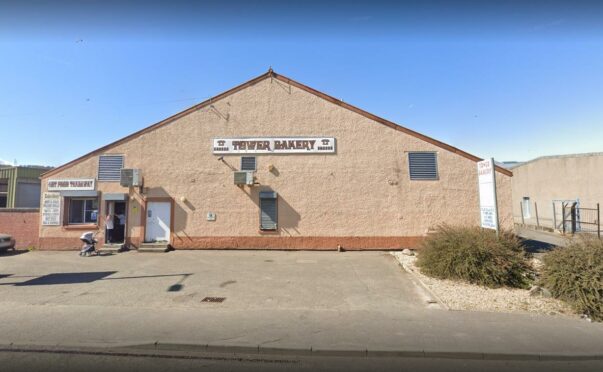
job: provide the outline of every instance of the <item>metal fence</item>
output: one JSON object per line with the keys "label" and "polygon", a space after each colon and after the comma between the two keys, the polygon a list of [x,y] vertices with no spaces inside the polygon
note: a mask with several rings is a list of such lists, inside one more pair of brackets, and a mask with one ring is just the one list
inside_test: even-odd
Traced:
{"label": "metal fence", "polygon": [[574,202],[563,206],[562,221],[562,229],[563,233],[591,233],[596,234],[600,239],[601,235],[600,208],[598,202],[595,208],[578,207],[578,203]]}

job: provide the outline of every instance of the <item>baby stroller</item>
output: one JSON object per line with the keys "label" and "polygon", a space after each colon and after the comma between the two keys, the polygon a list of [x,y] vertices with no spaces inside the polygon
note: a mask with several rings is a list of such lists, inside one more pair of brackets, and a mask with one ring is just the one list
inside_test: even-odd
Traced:
{"label": "baby stroller", "polygon": [[85,243],[82,248],[80,252],[80,256],[90,256],[94,254],[98,255],[100,253],[96,250],[95,245],[98,241],[95,239],[95,235],[97,235],[93,232],[86,232],[80,236],[80,240],[84,242]]}

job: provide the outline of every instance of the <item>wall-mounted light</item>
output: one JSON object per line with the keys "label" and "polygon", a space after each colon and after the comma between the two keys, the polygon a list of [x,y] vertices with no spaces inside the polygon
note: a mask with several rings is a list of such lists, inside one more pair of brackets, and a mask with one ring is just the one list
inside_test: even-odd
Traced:
{"label": "wall-mounted light", "polygon": [[186,197],[182,196],[180,197],[180,201],[184,203],[185,202],[187,201]]}

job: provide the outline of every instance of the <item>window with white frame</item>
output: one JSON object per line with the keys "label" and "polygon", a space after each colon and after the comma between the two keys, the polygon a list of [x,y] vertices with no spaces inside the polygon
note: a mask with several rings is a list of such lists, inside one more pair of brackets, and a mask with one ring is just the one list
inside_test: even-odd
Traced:
{"label": "window with white frame", "polygon": [[528,197],[523,197],[522,202],[522,206],[523,214],[524,218],[529,218],[531,217],[530,204],[530,198]]}

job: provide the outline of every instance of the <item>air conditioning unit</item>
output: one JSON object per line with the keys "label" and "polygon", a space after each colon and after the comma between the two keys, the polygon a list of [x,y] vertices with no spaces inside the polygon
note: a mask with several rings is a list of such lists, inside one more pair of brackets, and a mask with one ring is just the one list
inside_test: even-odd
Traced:
{"label": "air conditioning unit", "polygon": [[142,174],[140,169],[121,169],[120,185],[124,187],[139,187],[143,185]]}
{"label": "air conditioning unit", "polygon": [[234,174],[234,184],[237,185],[253,185],[254,183],[254,176],[252,171],[235,171]]}

